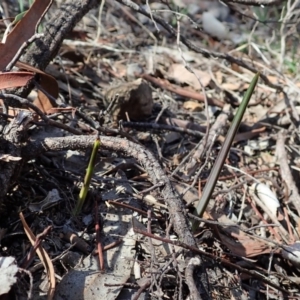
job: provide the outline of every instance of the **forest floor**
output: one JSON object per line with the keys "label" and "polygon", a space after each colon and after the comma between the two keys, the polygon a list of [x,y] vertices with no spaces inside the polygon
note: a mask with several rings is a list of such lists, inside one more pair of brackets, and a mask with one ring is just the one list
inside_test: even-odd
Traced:
{"label": "forest floor", "polygon": [[[294,252],[300,233],[299,179],[300,165],[299,127],[300,123],[299,28],[296,1],[286,1],[278,6],[263,7],[232,4],[229,8],[215,1],[203,1],[197,5],[192,1],[152,2],[135,1],[132,9],[124,4],[131,2],[107,0],[87,13],[71,32],[66,35],[58,53],[44,71],[55,78],[60,92],[54,108],[39,107],[51,122],[33,121],[28,131],[28,144],[43,140],[39,153],[22,164],[19,174],[13,177],[5,199],[6,213],[1,216],[0,253],[2,257],[13,256],[27,275],[19,275],[15,294],[29,293],[36,299],[71,299],[299,299],[299,256]],[[228,155],[208,206],[191,241],[189,237],[194,211],[239,105],[256,72],[261,75]],[[87,198],[79,215],[73,213],[89,161],[93,144],[100,133],[100,146]],[[52,262],[51,267],[30,252],[32,247],[19,216],[21,211],[34,235],[41,235],[43,249]],[[41,26],[54,22],[62,4],[55,0]],[[11,17],[19,12],[19,1],[4,1]],[[210,291],[201,293],[197,287],[200,281],[207,291],[206,280]],[[137,12],[142,7],[151,17]],[[37,97],[34,90],[27,99]]]}

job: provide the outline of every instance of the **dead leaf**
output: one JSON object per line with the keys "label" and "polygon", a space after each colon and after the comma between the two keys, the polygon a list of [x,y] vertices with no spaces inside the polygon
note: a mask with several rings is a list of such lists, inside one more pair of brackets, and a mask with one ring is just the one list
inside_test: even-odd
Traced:
{"label": "dead leaf", "polygon": [[106,272],[102,275],[99,271],[99,261],[93,256],[88,256],[84,259],[65,275],[58,285],[55,295],[55,300],[72,299],[72,300],[93,299],[100,299],[115,300],[118,296],[122,289],[122,285],[130,278],[136,254],[135,245],[137,237],[132,228],[131,222],[132,212],[128,210],[121,210],[111,208],[110,213],[106,215],[103,226],[103,240],[106,245],[113,243],[121,236],[124,242],[117,247],[112,248],[105,252],[105,268]]}
{"label": "dead leaf", "polygon": [[226,82],[219,85],[225,90],[232,91],[238,91],[247,89],[248,85],[245,83],[237,81],[233,82]]}
{"label": "dead leaf", "polygon": [[55,78],[48,74],[28,64],[21,62],[17,62],[16,65],[19,69],[21,69],[33,72],[39,74],[39,79],[40,77],[39,83],[44,90],[47,92],[45,93],[38,89],[38,95],[36,99],[34,100],[33,104],[37,106],[42,112],[46,113],[54,107],[57,106],[55,101],[50,97],[49,98],[47,94],[48,92],[55,100],[58,96],[58,84]]}
{"label": "dead leaf", "polygon": [[183,64],[173,64],[169,69],[168,74],[169,78],[175,80],[180,83],[185,83],[197,90],[201,90],[201,86],[199,82],[199,79],[205,88],[209,83],[211,79],[210,75],[208,73],[200,71],[201,70],[193,70],[195,74],[187,70]]}
{"label": "dead leaf", "polygon": [[235,255],[246,257],[251,257],[263,254],[269,253],[274,250],[271,245],[264,241],[257,238],[252,237],[251,235],[244,232],[240,230],[238,226],[231,220],[224,215],[220,216],[216,216],[219,223],[232,224],[232,226],[225,226],[221,228],[218,226],[214,226],[222,243]]}
{"label": "dead leaf", "polygon": [[0,90],[3,89],[19,87],[26,86],[29,82],[31,80],[34,78],[34,74],[31,72],[7,72],[5,73],[0,73]]}
{"label": "dead leaf", "polygon": [[58,203],[57,202],[61,200],[61,198],[57,189],[54,189],[50,190],[45,198],[41,201],[37,203],[31,203],[28,208],[33,212],[37,212],[41,213],[44,210],[48,209],[54,205]]}

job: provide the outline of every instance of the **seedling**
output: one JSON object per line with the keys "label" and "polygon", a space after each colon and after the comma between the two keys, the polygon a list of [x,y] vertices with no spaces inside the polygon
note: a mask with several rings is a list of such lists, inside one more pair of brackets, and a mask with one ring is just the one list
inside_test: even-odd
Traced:
{"label": "seedling", "polygon": [[84,179],[83,185],[79,194],[76,206],[73,211],[73,215],[75,216],[79,214],[82,208],[86,198],[89,188],[91,179],[93,174],[96,158],[97,153],[100,146],[100,140],[98,136],[96,140],[94,143],[92,152],[86,173]]}

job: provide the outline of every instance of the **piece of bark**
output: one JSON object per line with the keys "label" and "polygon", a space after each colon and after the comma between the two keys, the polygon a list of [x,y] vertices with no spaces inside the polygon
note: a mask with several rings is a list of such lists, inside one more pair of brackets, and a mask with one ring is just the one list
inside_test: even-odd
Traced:
{"label": "piece of bark", "polygon": [[104,93],[105,97],[105,104],[114,121],[116,122],[120,120],[127,120],[127,114],[129,118],[133,120],[142,120],[146,117],[150,116],[152,112],[153,104],[152,92],[150,86],[141,79],[138,79],[132,82],[124,83],[110,88]]}
{"label": "piece of bark", "polygon": [[[21,157],[21,146],[24,141],[30,122],[33,118],[33,116],[30,112],[21,110],[16,117],[12,120],[10,124],[5,127],[3,132],[0,137],[0,154],[8,154],[13,157]],[[7,162],[3,161],[0,161],[0,200],[0,216],[5,204],[3,200],[7,192],[9,187],[12,183],[12,177],[14,177],[15,172],[18,172],[18,168],[23,164],[18,161],[11,161]]]}

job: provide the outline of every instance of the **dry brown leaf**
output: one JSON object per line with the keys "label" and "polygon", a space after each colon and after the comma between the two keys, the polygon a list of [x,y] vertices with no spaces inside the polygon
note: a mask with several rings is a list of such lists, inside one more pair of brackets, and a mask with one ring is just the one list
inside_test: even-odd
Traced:
{"label": "dry brown leaf", "polygon": [[29,82],[31,80],[34,78],[34,74],[31,72],[7,72],[5,73],[0,73],[0,90],[2,89],[19,87],[26,86]]}
{"label": "dry brown leaf", "polygon": [[217,217],[218,222],[226,224],[231,224],[234,226],[224,226],[221,230],[217,225],[215,228],[222,243],[234,254],[240,256],[247,257],[251,257],[256,256],[262,254],[269,253],[274,250],[271,245],[267,242],[251,236],[251,235],[244,232],[240,230],[238,226],[231,220],[224,215]]}
{"label": "dry brown leaf", "polygon": [[[12,107],[8,107],[8,115],[12,117],[15,117],[21,110],[28,111],[30,110],[17,108]],[[4,104],[2,99],[0,99],[0,113],[3,113],[3,106]],[[13,118],[7,118],[10,120]]]}
{"label": "dry brown leaf", "polygon": [[209,83],[211,79],[210,75],[208,73],[200,71],[201,70],[193,70],[195,74],[187,70],[183,64],[173,64],[169,69],[168,73],[168,77],[180,83],[185,83],[197,90],[201,90],[201,86],[199,82],[199,79],[205,88]]}
{"label": "dry brown leaf", "polygon": [[[39,79],[40,77],[39,83],[44,90],[48,93],[55,99],[58,97],[58,84],[55,78],[48,74],[34,67],[22,62],[17,62],[16,65],[18,68],[27,70],[39,74]],[[37,98],[34,100],[33,104],[35,104],[42,112],[46,113],[54,107],[56,106],[56,102],[53,99],[43,92],[39,90]]]}
{"label": "dry brown leaf", "polygon": [[247,84],[242,82],[237,81],[235,82],[228,82],[220,84],[221,87],[225,90],[234,91],[238,91],[247,89],[248,85]]}
{"label": "dry brown leaf", "polygon": [[245,235],[242,231],[234,232],[238,227],[229,227],[228,230],[234,238],[229,237],[219,232],[218,233],[220,239],[223,244],[235,255],[243,257],[253,257],[262,254],[270,253],[273,250],[270,246],[260,240],[254,239],[249,236]]}
{"label": "dry brown leaf", "polygon": [[232,226],[223,226],[221,229],[218,225],[214,227],[221,241],[233,254],[245,257],[251,257],[266,253],[269,253],[274,250],[271,245],[267,242],[254,237],[240,230],[238,226],[231,220],[224,215],[218,215],[215,211],[205,212],[205,218],[214,220],[218,220],[219,223],[228,224],[232,224]]}

